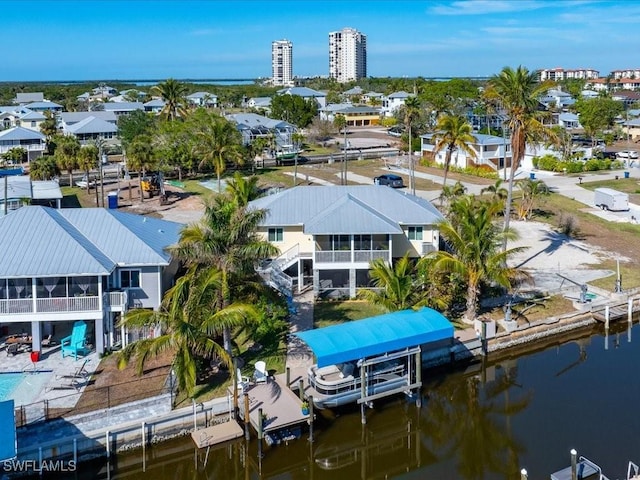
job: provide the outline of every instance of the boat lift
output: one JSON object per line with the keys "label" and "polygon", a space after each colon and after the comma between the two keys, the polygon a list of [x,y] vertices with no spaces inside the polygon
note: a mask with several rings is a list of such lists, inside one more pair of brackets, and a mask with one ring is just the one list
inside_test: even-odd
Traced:
{"label": "boat lift", "polygon": [[587,298],[588,289],[588,285],[584,283],[580,283],[573,280],[565,276],[558,273],[555,274],[557,275],[563,279],[563,281],[560,286],[561,287],[565,280],[570,282],[580,287],[580,291],[579,302],[582,303],[586,303],[591,300]]}

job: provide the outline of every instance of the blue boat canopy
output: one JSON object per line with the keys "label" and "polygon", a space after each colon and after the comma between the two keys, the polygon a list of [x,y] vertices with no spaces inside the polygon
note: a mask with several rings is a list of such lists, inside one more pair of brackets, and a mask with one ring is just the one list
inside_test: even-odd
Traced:
{"label": "blue boat canopy", "polygon": [[453,338],[454,328],[450,321],[437,311],[426,307],[417,311],[411,310],[406,310],[323,328],[294,333],[310,347],[316,356],[318,367],[326,366],[371,357],[394,351],[451,338]]}

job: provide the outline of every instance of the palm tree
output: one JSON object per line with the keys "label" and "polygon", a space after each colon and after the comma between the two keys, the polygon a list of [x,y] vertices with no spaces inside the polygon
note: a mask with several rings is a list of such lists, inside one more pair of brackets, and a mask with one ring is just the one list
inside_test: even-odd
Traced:
{"label": "palm tree", "polygon": [[414,120],[419,116],[420,108],[420,102],[418,98],[414,96],[406,98],[404,105],[404,122],[408,130],[408,150],[410,158],[409,157],[410,166],[409,164],[410,172],[410,189],[412,194],[415,195],[415,168],[413,155],[412,138],[412,128]]}
{"label": "palm tree", "polygon": [[96,167],[99,160],[99,148],[95,145],[86,145],[79,149],[78,156],[78,167],[84,171],[87,182],[86,190],[89,192],[90,185],[89,178],[89,172]]}
{"label": "palm tree", "polygon": [[183,117],[186,115],[185,102],[185,97],[188,91],[188,87],[184,84],[174,79],[170,78],[163,82],[159,83],[151,88],[151,93],[160,96],[165,103],[161,113],[164,117],[171,121],[176,120],[179,116]]}
{"label": "palm tree", "polygon": [[236,170],[232,179],[227,182],[226,192],[238,206],[244,207],[251,201],[260,196],[260,191],[257,186],[258,176],[252,175],[251,177],[245,178]]}
{"label": "palm tree", "polygon": [[466,119],[460,115],[443,115],[438,121],[436,128],[436,132],[433,137],[435,142],[434,152],[437,152],[446,147],[444,170],[443,186],[446,185],[447,177],[451,162],[453,152],[457,150],[463,150],[470,158],[476,158],[476,152],[471,148],[470,143],[474,142],[475,138],[472,134],[472,127]]}
{"label": "palm tree", "polygon": [[513,281],[527,277],[516,269],[507,266],[507,259],[522,248],[500,251],[500,243],[505,236],[512,240],[518,236],[512,231],[501,231],[495,224],[496,215],[503,209],[501,203],[478,199],[473,196],[463,196],[453,202],[450,208],[450,220],[445,220],[439,223],[440,233],[451,246],[451,251],[432,251],[427,257],[433,262],[431,266],[438,271],[456,274],[464,279],[467,287],[466,302],[466,311],[462,320],[467,323],[473,323],[478,309],[481,283],[493,283],[509,288]]}
{"label": "palm tree", "polygon": [[232,161],[238,163],[242,163],[241,142],[240,134],[234,125],[222,117],[216,115],[203,110],[198,116],[200,120],[194,140],[194,152],[201,157],[199,168],[201,169],[208,165],[212,166],[217,176],[218,193],[222,193],[221,182],[221,177],[226,169],[227,162]]}
{"label": "palm tree", "polygon": [[56,142],[56,149],[54,155],[55,160],[61,170],[66,170],[69,175],[69,185],[73,186],[73,171],[77,166],[78,161],[77,156],[80,150],[80,144],[77,138],[73,136],[63,136],[61,135],[56,137],[55,144]]}
{"label": "palm tree", "polygon": [[[520,66],[515,70],[510,67],[506,67],[497,75],[490,79],[485,94],[488,98],[498,100],[506,111],[509,129],[511,133],[511,152],[512,156],[508,188],[508,194],[505,208],[504,231],[508,231],[512,203],[514,175],[524,157],[527,141],[535,141],[549,135],[539,119],[540,115],[538,111],[539,97],[543,94],[552,86],[551,82],[538,83],[536,71],[530,73],[526,67]],[[503,244],[503,249],[506,250],[506,238]]]}
{"label": "palm tree", "polygon": [[[265,217],[267,211],[248,208],[237,204],[224,195],[215,195],[206,205],[204,215],[199,223],[190,225],[183,229],[178,244],[170,249],[173,256],[192,266],[196,264],[199,268],[214,267],[220,271],[222,276],[217,303],[218,308],[225,309],[234,302],[234,286],[243,283],[246,278],[255,274],[255,267],[260,260],[277,256],[278,249],[257,235],[258,227]],[[223,332],[225,350],[231,355],[231,341],[230,328],[226,327]]]}
{"label": "palm tree", "polygon": [[298,160],[299,151],[304,141],[304,135],[297,131],[290,136],[294,145],[295,150],[294,171],[294,180],[293,185],[296,186],[297,184]]}
{"label": "palm tree", "polygon": [[542,180],[533,180],[528,178],[518,182],[517,185],[522,192],[522,197],[518,209],[518,217],[522,220],[527,220],[533,211],[536,201],[543,196],[549,195],[549,188]]}
{"label": "palm tree", "polygon": [[55,160],[54,157],[45,155],[31,162],[29,173],[30,178],[34,180],[50,180],[61,172]]}
{"label": "palm tree", "polygon": [[488,186],[481,189],[481,195],[486,193],[490,194],[491,198],[502,202],[506,199],[508,194],[507,190],[502,186],[503,180],[498,178],[493,185]]}
{"label": "palm tree", "polygon": [[132,170],[138,171],[138,177],[140,192],[140,201],[143,202],[142,180],[145,175],[145,173],[155,167],[155,152],[151,142],[151,138],[146,135],[138,135],[131,143],[127,151],[128,167]]}
{"label": "palm tree", "polygon": [[347,165],[346,167],[347,159],[347,141],[346,137],[347,133],[347,123],[346,118],[343,114],[338,114],[334,116],[333,123],[339,134],[342,129],[344,136],[344,152],[343,165],[341,171],[341,185],[347,185]]}
{"label": "palm tree", "polygon": [[416,263],[406,254],[392,265],[384,259],[380,258],[371,262],[369,274],[375,289],[363,289],[358,295],[373,304],[381,306],[388,312],[403,310],[410,308],[418,308],[423,306],[444,307],[443,303],[439,302],[439,298],[427,295],[417,270]]}
{"label": "palm tree", "polygon": [[198,363],[200,358],[210,359],[216,356],[229,367],[233,364],[230,355],[215,341],[225,329],[241,326],[258,318],[258,312],[253,306],[244,304],[230,304],[222,309],[217,305],[219,289],[223,288],[224,273],[214,268],[199,269],[192,267],[185,275],[177,280],[176,285],[166,292],[159,311],[140,309],[131,310],[124,318],[121,324],[129,328],[137,328],[154,325],[160,325],[162,334],[152,339],[145,339],[129,344],[120,354],[118,365],[122,368],[134,357],[136,361],[138,374],[143,374],[145,364],[149,359],[167,351],[172,351],[175,355],[173,366],[180,390],[192,396],[196,384]]}

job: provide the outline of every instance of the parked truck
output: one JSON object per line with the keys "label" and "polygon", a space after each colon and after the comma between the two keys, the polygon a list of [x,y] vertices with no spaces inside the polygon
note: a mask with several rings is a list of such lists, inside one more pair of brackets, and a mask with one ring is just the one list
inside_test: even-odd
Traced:
{"label": "parked truck", "polygon": [[630,208],[628,194],[608,188],[597,188],[594,190],[595,198],[594,204],[604,210],[617,211],[628,211]]}

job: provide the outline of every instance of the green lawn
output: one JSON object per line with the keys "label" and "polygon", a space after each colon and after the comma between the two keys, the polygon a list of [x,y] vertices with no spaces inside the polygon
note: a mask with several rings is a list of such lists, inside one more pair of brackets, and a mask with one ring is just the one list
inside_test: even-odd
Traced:
{"label": "green lawn", "polygon": [[339,324],[348,321],[357,320],[387,313],[382,308],[360,300],[347,300],[345,301],[319,301],[314,304],[314,326],[318,328]]}

